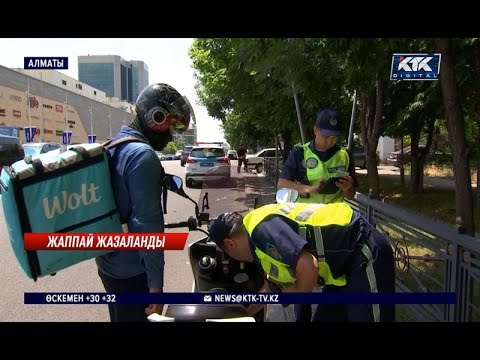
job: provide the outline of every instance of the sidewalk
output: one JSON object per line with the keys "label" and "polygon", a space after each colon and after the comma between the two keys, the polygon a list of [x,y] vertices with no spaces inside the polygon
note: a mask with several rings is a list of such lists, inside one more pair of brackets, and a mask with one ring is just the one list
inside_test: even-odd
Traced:
{"label": "sidewalk", "polygon": [[275,184],[271,183],[265,176],[264,173],[258,174],[253,172],[251,173],[244,173],[245,187],[245,191],[249,208],[253,209],[255,206],[255,198],[257,201],[257,206],[266,204],[273,203],[275,199],[276,188]]}

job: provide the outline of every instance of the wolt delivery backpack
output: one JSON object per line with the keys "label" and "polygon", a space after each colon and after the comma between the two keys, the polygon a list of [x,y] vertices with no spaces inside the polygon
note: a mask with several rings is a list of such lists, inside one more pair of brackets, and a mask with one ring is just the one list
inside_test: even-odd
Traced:
{"label": "wolt delivery backpack", "polygon": [[39,277],[50,275],[80,262],[110,252],[95,250],[48,250],[28,251],[24,249],[24,233],[29,232],[35,233],[72,232],[84,233],[99,232],[122,232],[122,225],[115,201],[111,181],[107,149],[123,143],[142,140],[132,137],[125,137],[112,142],[103,144],[84,144],[76,145],[62,153],[54,151],[40,155],[32,160],[30,156],[9,166],[3,167],[0,177],[1,196],[6,224],[13,251],[26,275],[35,280]]}

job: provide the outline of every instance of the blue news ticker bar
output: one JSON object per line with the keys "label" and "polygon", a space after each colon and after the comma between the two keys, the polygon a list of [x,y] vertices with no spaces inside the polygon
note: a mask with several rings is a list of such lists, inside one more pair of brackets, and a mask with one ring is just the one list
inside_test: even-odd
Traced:
{"label": "blue news ticker bar", "polygon": [[33,293],[25,292],[24,297],[24,304],[106,304],[110,303],[129,304],[141,303],[146,304],[152,303],[167,304],[240,304],[253,303],[278,304],[388,304],[456,304],[456,293],[358,293],[340,294],[318,293],[280,293],[276,294],[268,293],[159,293],[51,293]]}

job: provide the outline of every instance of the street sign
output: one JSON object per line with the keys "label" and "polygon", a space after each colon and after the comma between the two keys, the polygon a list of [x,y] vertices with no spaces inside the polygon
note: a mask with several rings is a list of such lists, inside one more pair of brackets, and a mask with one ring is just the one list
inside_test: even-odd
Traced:
{"label": "street sign", "polygon": [[73,131],[63,131],[62,136],[62,143],[65,145],[69,145],[70,143],[72,132]]}
{"label": "street sign", "polygon": [[26,140],[28,143],[33,142],[34,136],[35,136],[37,127],[35,126],[31,126],[33,127],[26,127],[24,128],[25,132]]}

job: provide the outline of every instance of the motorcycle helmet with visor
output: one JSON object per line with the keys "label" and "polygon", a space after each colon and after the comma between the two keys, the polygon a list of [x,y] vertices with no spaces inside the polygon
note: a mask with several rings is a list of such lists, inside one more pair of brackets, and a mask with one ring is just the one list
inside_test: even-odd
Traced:
{"label": "motorcycle helmet with visor", "polygon": [[139,96],[136,103],[136,111],[143,126],[154,133],[173,132],[182,133],[189,129],[190,118],[194,117],[192,108],[187,98],[183,96],[175,89],[171,86],[166,84],[153,84],[144,89]]}

